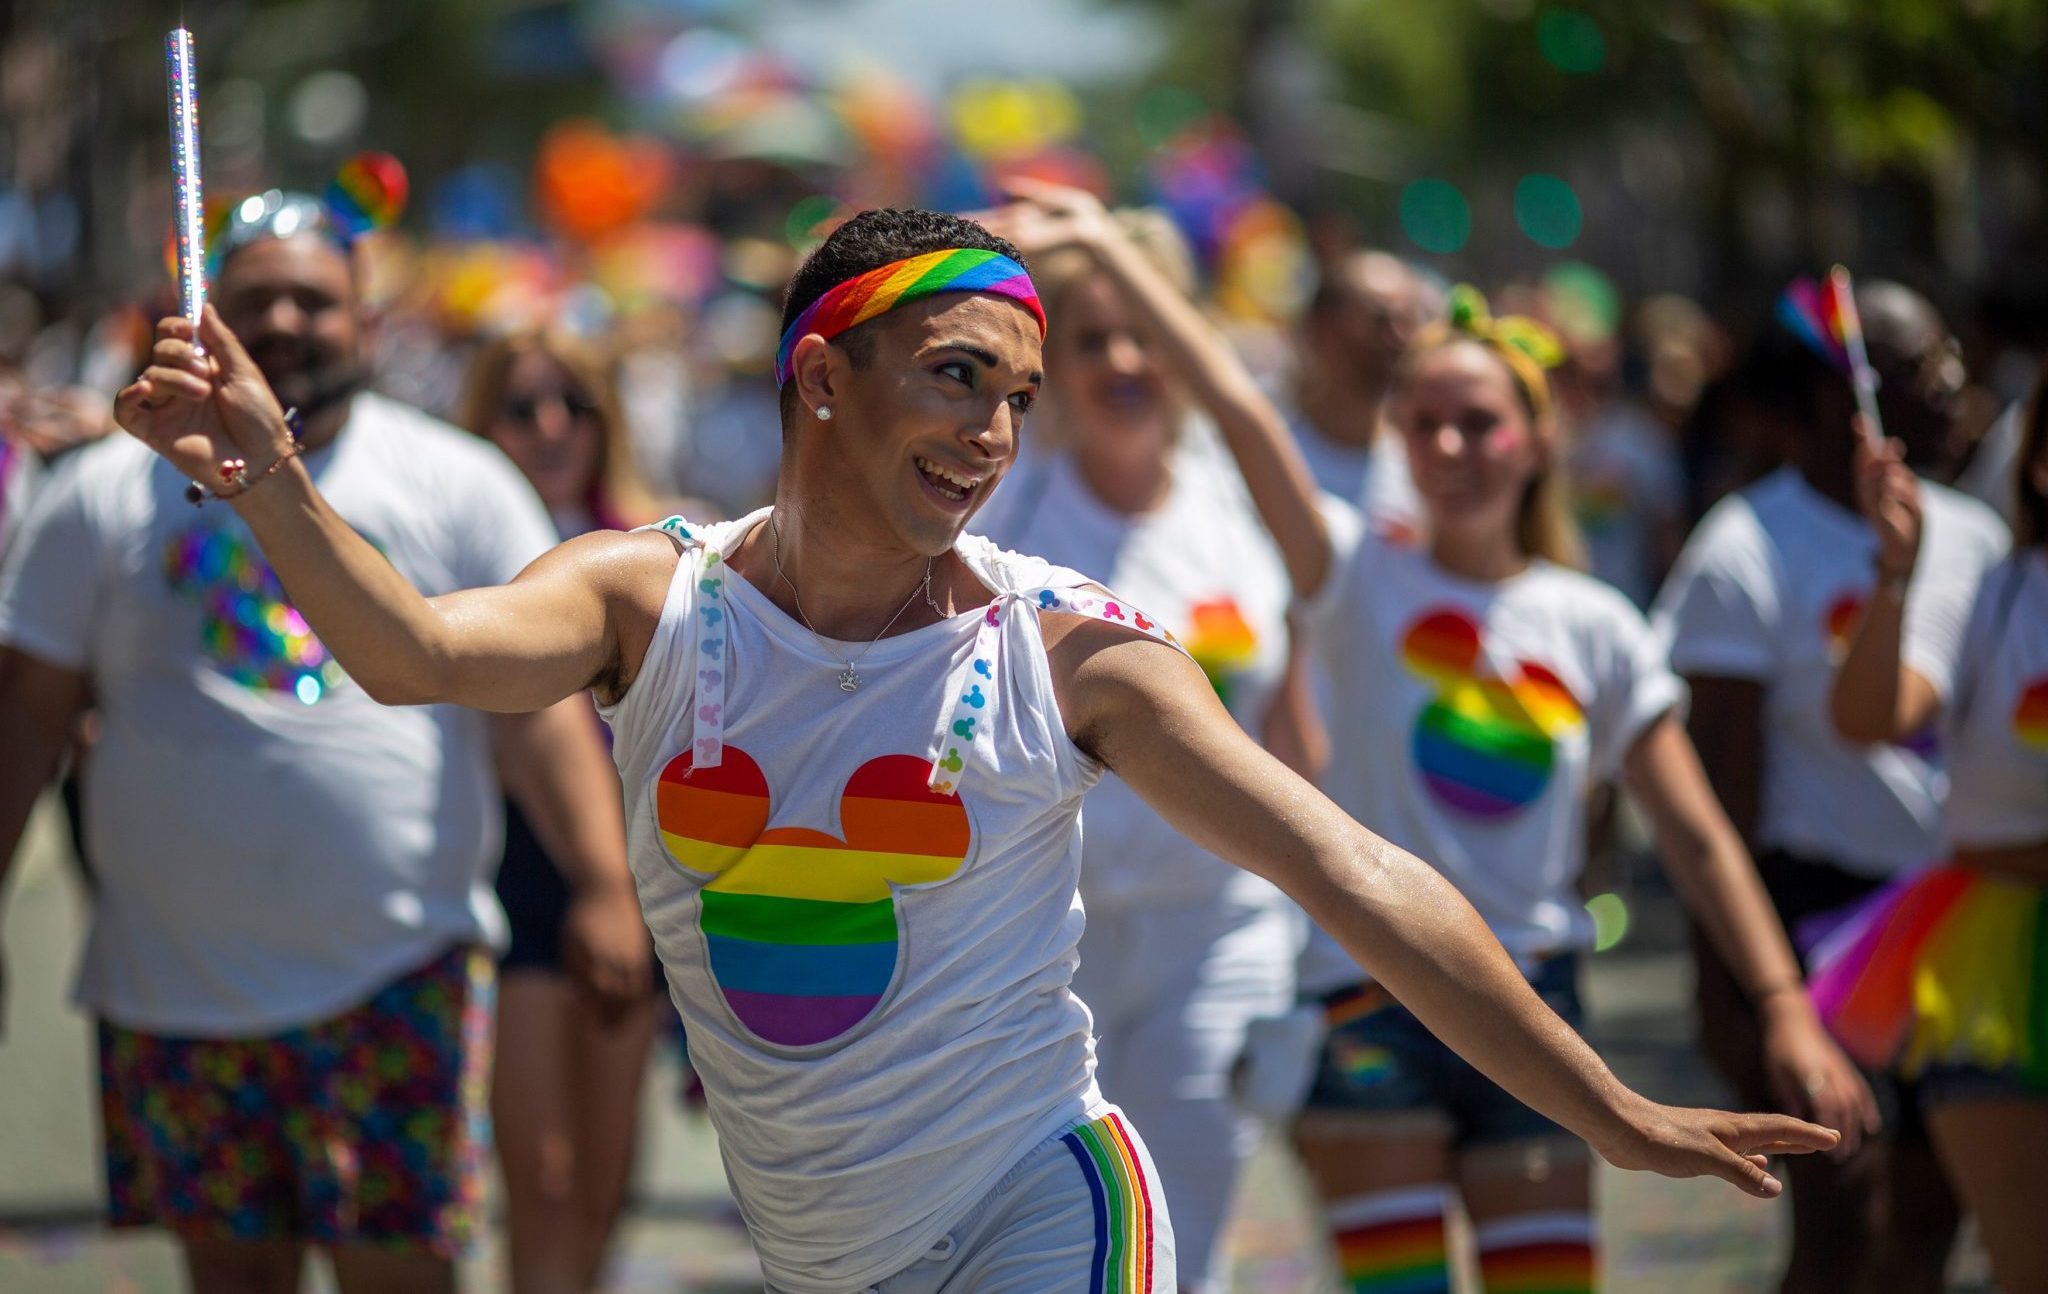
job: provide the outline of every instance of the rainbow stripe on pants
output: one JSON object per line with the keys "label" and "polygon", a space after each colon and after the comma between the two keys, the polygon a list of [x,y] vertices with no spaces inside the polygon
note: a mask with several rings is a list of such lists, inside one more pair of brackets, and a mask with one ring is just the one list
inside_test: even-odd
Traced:
{"label": "rainbow stripe on pants", "polygon": [[1089,1187],[1095,1215],[1095,1246],[1088,1294],[1151,1294],[1154,1266],[1152,1201],[1142,1157],[1132,1134],[1121,1116],[1113,1113],[1069,1131],[1061,1138],[1078,1162]]}

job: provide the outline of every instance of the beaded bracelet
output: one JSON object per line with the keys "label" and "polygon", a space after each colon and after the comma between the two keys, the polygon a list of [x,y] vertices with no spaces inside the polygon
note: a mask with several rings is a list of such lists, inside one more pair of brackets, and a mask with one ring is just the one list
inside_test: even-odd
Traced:
{"label": "beaded bracelet", "polygon": [[297,407],[285,410],[284,418],[291,440],[289,446],[267,467],[253,477],[248,476],[246,460],[239,458],[224,459],[216,470],[220,485],[234,488],[226,491],[217,488],[209,492],[196,481],[188,482],[184,497],[197,509],[210,499],[224,501],[238,496],[279,470],[289,461],[301,453],[299,442],[302,431],[302,422]]}

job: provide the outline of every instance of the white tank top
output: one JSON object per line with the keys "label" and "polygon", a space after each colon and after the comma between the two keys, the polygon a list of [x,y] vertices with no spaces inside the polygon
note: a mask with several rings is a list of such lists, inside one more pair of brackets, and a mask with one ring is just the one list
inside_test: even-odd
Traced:
{"label": "white tank top", "polygon": [[858,657],[859,690],[841,691],[839,671],[864,645],[828,648],[720,561],[767,513],[694,531],[678,517],[661,526],[685,548],[639,675],[621,702],[605,710],[627,799],[629,847],[637,888],[702,1080],[732,1187],[770,1283],[805,1293],[858,1288],[910,1265],[1033,1144],[1106,1108],[1095,1085],[1090,1014],[1068,989],[1083,921],[1078,898],[1081,800],[1102,769],[1067,738],[1055,700],[1036,613],[1053,606],[1164,633],[1075,574],[964,536],[954,551],[997,596],[987,608],[876,642]]}

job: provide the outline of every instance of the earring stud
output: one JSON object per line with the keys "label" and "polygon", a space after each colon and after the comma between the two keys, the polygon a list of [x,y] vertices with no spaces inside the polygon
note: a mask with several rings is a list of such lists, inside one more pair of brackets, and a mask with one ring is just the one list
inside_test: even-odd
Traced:
{"label": "earring stud", "polygon": [[830,421],[832,417],[832,411],[829,406],[821,405],[816,407],[815,414],[818,421]]}

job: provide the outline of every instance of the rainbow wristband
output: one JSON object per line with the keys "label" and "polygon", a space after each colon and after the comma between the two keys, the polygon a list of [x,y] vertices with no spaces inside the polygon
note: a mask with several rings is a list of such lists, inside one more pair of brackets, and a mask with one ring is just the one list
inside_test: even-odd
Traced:
{"label": "rainbow wristband", "polygon": [[1043,338],[1047,322],[1035,288],[1022,264],[994,251],[955,249],[922,254],[868,271],[833,287],[804,309],[783,334],[776,356],[775,375],[778,388],[790,379],[793,347],[803,337],[814,333],[828,340],[883,313],[923,297],[950,292],[978,292],[1007,297],[1018,302],[1036,318]]}

